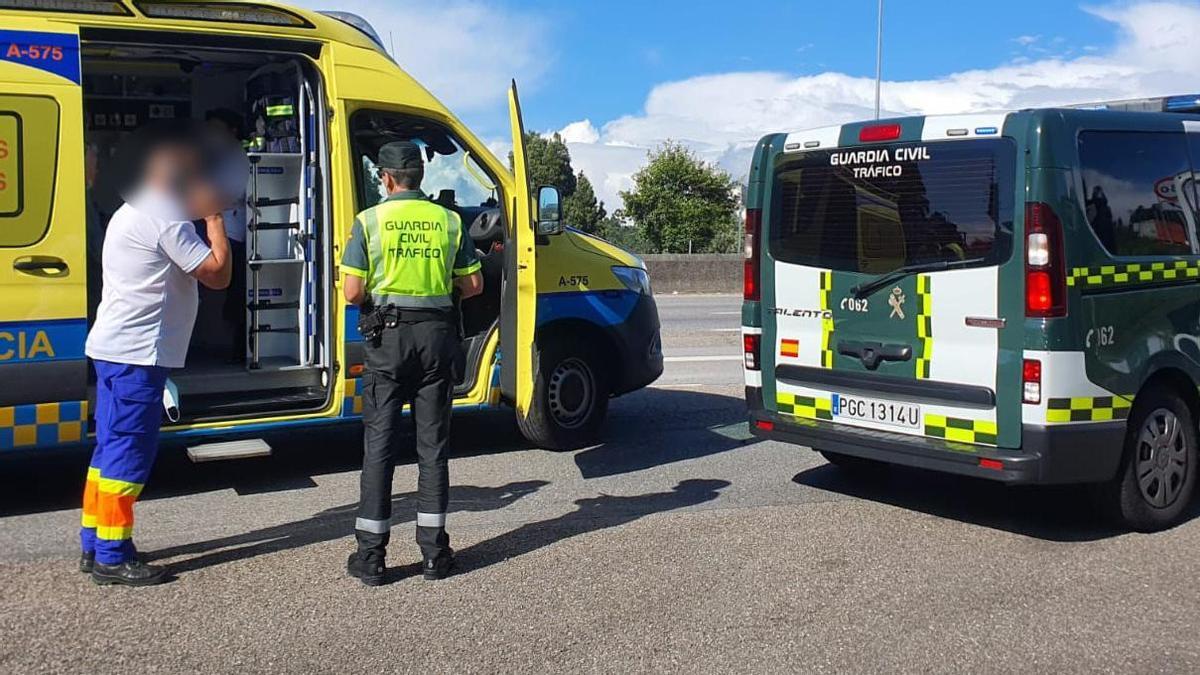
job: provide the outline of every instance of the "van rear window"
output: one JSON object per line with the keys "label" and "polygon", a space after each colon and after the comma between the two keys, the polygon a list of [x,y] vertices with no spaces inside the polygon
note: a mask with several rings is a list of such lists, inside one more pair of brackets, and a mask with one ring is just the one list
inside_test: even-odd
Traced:
{"label": "van rear window", "polygon": [[1196,214],[1196,191],[1185,133],[1092,131],[1079,134],[1079,147],[1085,211],[1093,231],[1110,254],[1117,256],[1183,255],[1194,253],[1195,233],[1188,214]]}
{"label": "van rear window", "polygon": [[832,269],[877,274],[907,265],[979,259],[979,265],[999,264],[1011,254],[1014,206],[1015,144],[1004,138],[961,141],[894,144],[810,152],[794,159],[785,159],[776,169],[771,209],[768,216],[770,252],[779,261]]}

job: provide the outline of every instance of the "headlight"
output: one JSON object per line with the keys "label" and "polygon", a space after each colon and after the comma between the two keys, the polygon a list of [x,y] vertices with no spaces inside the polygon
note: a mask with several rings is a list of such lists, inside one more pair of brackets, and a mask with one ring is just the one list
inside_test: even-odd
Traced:
{"label": "headlight", "polygon": [[615,276],[629,289],[637,292],[643,295],[652,295],[651,285],[648,273],[644,269],[624,266],[613,266],[612,270]]}

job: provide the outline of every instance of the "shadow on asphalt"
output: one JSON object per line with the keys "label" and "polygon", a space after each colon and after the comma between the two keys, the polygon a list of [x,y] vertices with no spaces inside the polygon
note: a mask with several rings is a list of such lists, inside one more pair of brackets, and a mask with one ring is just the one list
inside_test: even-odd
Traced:
{"label": "shadow on asphalt", "polygon": [[[269,434],[264,436],[275,452],[267,457],[195,464],[189,460],[182,445],[163,444],[142,500],[153,500],[223,490],[234,490],[239,496],[317,487],[313,477],[358,470],[362,460],[362,429],[356,422],[296,432]],[[0,517],[64,509],[78,508],[90,450],[50,451],[0,458]],[[456,415],[451,441],[451,458],[457,458],[508,452],[529,447],[517,429],[511,413],[507,411],[489,412]],[[410,446],[399,458],[398,465],[416,462],[415,453]]]}
{"label": "shadow on asphalt", "polygon": [[[193,556],[169,565],[171,574],[183,573],[279,551],[288,550],[337,539],[348,539],[347,554],[353,547],[352,538],[357,502],[323,511],[307,519],[200,542],[191,543],[144,553],[148,560],[159,560],[184,556]],[[516,482],[498,487],[455,486],[450,489],[449,513],[476,512],[500,510],[550,484],[541,480]],[[393,495],[393,526],[414,521],[417,505],[417,492]]]}
{"label": "shadow on asphalt", "polygon": [[604,477],[639,471],[676,462],[714,455],[732,450],[754,441],[747,428],[745,402],[743,398],[697,390],[648,388],[614,400],[604,442],[575,454],[574,460],[583,478]]}
{"label": "shadow on asphalt", "polygon": [[[577,453],[574,460],[584,478],[615,475],[732,450],[751,440],[744,423],[744,404],[741,398],[687,390],[645,389],[614,400],[603,443]],[[179,444],[164,444],[141,500],[154,500],[229,489],[241,495],[316,488],[315,476],[359,470],[362,456],[361,426],[357,422],[265,436],[275,451],[267,457],[193,464]],[[71,450],[8,455],[0,459],[0,517],[78,508],[90,450]],[[456,414],[451,439],[451,459],[533,449],[521,435],[509,410]],[[416,462],[411,444],[398,460],[398,465]]]}
{"label": "shadow on asphalt", "polygon": [[[723,489],[730,485],[730,481],[711,479],[688,479],[681,482],[669,491],[651,493],[629,497],[604,495],[598,497],[575,500],[577,510],[557,517],[525,524],[513,530],[458,551],[455,556],[455,574],[464,574],[488,567],[560,542],[571,537],[628,524],[645,516],[689,507],[715,500]],[[420,564],[413,564],[393,571],[395,580],[420,573]]]}
{"label": "shadow on asphalt", "polygon": [[[1096,541],[1120,535],[1128,532],[1108,524],[1097,509],[1093,487],[1085,485],[1055,486],[1007,486],[993,481],[899,466],[883,466],[878,471],[852,472],[828,463],[795,474],[793,481],[797,484],[898,507],[956,521],[1005,531],[1054,542]],[[1194,503],[1184,521],[1200,516],[1200,504]]]}

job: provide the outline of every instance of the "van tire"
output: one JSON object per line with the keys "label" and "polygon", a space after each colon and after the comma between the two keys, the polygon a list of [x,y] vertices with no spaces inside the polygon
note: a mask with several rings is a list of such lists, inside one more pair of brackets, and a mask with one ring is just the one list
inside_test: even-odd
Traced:
{"label": "van tire", "polygon": [[[1189,507],[1194,494],[1197,466],[1197,429],[1189,406],[1173,392],[1162,390],[1151,390],[1137,396],[1127,429],[1121,466],[1116,477],[1104,486],[1101,497],[1111,517],[1120,525],[1142,532],[1158,531],[1174,525]],[[1178,435],[1170,435],[1172,417]],[[1143,476],[1145,487],[1138,480]]]}
{"label": "van tire", "polygon": [[533,400],[527,417],[523,419],[518,415],[518,425],[526,439],[542,448],[556,450],[571,450],[594,444],[599,436],[607,414],[610,391],[605,371],[590,354],[587,340],[557,340],[552,344],[540,344],[536,353]]}
{"label": "van tire", "polygon": [[817,450],[829,463],[848,473],[859,474],[879,473],[888,469],[888,463],[835,452],[821,450]]}

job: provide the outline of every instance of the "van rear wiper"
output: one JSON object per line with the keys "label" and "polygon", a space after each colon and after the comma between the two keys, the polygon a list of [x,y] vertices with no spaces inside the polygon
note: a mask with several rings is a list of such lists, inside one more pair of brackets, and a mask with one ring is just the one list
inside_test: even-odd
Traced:
{"label": "van rear wiper", "polygon": [[851,288],[850,292],[857,299],[861,299],[871,295],[883,287],[891,284],[913,274],[947,270],[979,263],[986,262],[985,257],[961,260],[947,260],[903,266],[892,271],[883,274],[871,280],[859,284]]}

